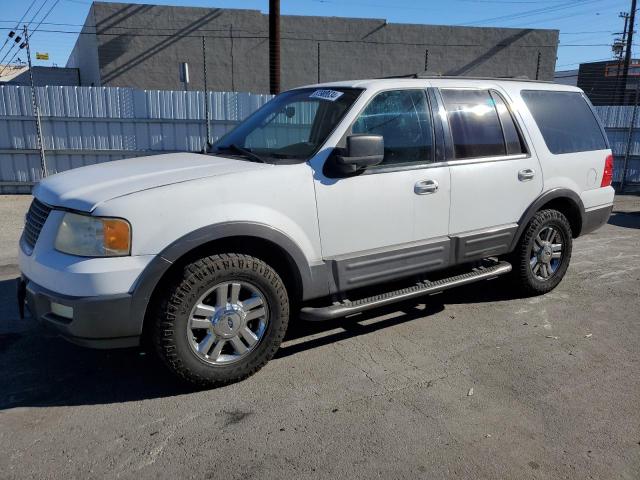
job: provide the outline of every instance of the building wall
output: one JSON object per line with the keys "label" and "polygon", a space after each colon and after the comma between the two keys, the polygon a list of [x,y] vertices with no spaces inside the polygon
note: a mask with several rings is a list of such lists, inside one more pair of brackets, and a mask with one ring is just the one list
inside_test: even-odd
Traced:
{"label": "building wall", "polygon": [[[281,16],[282,88],[286,89],[304,84],[337,80],[407,74],[428,70],[447,75],[502,76],[524,76],[546,80],[553,80],[558,38],[557,30],[512,29],[391,24],[382,19],[354,19],[330,17]],[[101,85],[157,89],[180,89],[179,64],[187,61],[190,72],[190,89],[204,89],[202,37],[206,40],[206,65],[208,86],[211,90],[269,92],[268,55],[268,15],[252,10],[178,7],[94,2],[89,20],[97,35],[81,34],[68,66],[79,66],[83,85],[88,85],[89,79],[97,85],[94,74],[83,72],[92,69],[91,62],[97,60]]]}
{"label": "building wall", "polygon": [[[32,71],[35,86],[45,86],[49,85],[68,86],[75,86],[80,85],[79,78],[79,70],[75,68],[45,67],[35,66]],[[9,81],[2,84],[4,85],[15,85],[30,86],[30,76],[27,68],[25,71],[14,77]]]}
{"label": "building wall", "polygon": [[[618,72],[618,64],[616,60],[586,63],[580,65],[579,69],[577,86],[583,90],[594,105],[632,105],[635,100],[635,90],[640,78],[636,72],[630,72],[626,85],[614,74]],[[632,63],[637,65],[640,61],[633,59]],[[607,66],[609,66],[610,71],[609,75],[606,75]],[[622,74],[622,66],[620,66],[619,74]]]}
{"label": "building wall", "polygon": [[95,34],[95,5],[92,5],[78,39],[73,49],[67,62],[67,67],[73,67],[79,69],[80,73],[80,84],[84,86],[101,86],[100,69],[98,58],[98,47],[97,38]]}
{"label": "building wall", "polygon": [[578,78],[578,70],[577,69],[573,70],[556,71],[554,75],[554,83],[572,86],[577,86]]}

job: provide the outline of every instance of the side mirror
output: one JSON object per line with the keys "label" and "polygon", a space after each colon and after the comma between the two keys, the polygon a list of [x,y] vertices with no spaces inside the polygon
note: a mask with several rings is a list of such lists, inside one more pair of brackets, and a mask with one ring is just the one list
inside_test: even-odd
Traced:
{"label": "side mirror", "polygon": [[346,150],[343,155],[336,155],[335,160],[337,165],[343,173],[352,173],[364,168],[380,164],[384,158],[384,137],[380,135],[358,134],[360,135],[352,135],[347,137],[347,145]]}

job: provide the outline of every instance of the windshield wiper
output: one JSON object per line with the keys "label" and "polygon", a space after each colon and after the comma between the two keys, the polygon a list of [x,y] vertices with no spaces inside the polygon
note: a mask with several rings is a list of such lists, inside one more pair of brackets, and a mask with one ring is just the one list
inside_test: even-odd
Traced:
{"label": "windshield wiper", "polygon": [[252,161],[260,163],[267,163],[267,161],[258,155],[249,150],[239,146],[236,144],[232,144],[225,146],[220,146],[216,148],[217,152],[223,151],[227,151],[234,152],[251,160]]}

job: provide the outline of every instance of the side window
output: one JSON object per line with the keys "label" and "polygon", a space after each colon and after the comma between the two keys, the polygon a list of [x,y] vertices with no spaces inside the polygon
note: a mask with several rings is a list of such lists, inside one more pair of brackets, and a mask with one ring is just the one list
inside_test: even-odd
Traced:
{"label": "side window", "polygon": [[524,90],[520,93],[540,130],[549,151],[554,154],[558,154],[608,149],[607,143],[596,118],[588,103],[580,92]]}
{"label": "side window", "polygon": [[433,160],[433,134],[429,107],[425,90],[399,90],[394,91],[381,92],[368,104],[352,126],[352,134],[375,134],[384,136],[385,157],[382,165],[399,164],[425,163]]}
{"label": "side window", "polygon": [[494,101],[503,130],[505,144],[507,155],[515,155],[525,153],[527,153],[527,151],[520,133],[517,128],[512,114],[502,96],[494,91],[490,91],[491,95]]}
{"label": "side window", "polygon": [[462,159],[506,155],[507,152],[501,124],[496,107],[496,103],[488,90],[441,89],[441,91],[448,117],[454,144],[455,158]]}

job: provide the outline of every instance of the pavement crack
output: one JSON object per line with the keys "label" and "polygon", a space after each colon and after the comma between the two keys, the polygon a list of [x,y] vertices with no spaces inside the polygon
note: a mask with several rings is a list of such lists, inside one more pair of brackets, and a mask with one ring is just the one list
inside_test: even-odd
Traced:
{"label": "pavement crack", "polygon": [[383,387],[385,391],[357,398],[343,403],[343,405],[348,405],[364,401],[372,400],[378,398],[401,392],[408,389],[415,388],[430,388],[435,385],[438,381],[446,379],[448,374],[433,378],[410,383],[397,388],[390,389]]}

